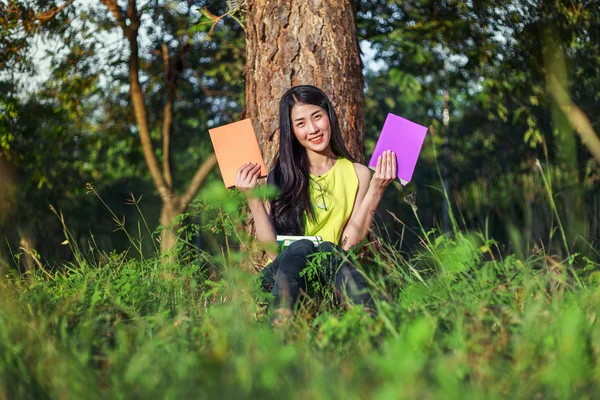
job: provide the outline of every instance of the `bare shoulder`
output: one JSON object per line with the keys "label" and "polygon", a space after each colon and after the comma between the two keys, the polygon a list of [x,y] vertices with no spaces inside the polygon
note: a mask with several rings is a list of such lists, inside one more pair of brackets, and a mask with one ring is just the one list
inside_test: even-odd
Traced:
{"label": "bare shoulder", "polygon": [[369,168],[362,164],[358,163],[354,162],[356,163],[353,163],[356,173],[359,179],[359,182],[364,182],[370,180],[371,176],[371,171]]}

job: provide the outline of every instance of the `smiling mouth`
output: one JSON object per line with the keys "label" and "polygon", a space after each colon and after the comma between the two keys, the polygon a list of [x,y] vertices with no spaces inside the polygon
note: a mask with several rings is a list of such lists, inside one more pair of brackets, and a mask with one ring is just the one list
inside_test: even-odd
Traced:
{"label": "smiling mouth", "polygon": [[318,135],[320,136],[317,136],[311,139],[308,140],[312,143],[313,143],[317,144],[321,142],[323,139],[323,135]]}

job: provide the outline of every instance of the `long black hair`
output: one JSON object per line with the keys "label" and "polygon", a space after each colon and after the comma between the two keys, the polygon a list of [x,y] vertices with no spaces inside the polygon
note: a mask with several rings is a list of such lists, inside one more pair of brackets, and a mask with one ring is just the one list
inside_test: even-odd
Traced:
{"label": "long black hair", "polygon": [[304,235],[304,214],[314,220],[315,216],[309,193],[309,162],[306,150],[299,142],[294,134],[291,118],[291,111],[294,105],[298,104],[317,105],[326,111],[330,124],[330,143],[332,152],[337,156],[354,161],[345,146],[341,135],[338,120],[332,104],[324,92],[314,86],[302,85],[289,89],[282,97],[280,103],[280,121],[279,125],[280,137],[279,152],[273,169],[269,175],[268,182],[277,186],[280,191],[279,196],[271,201],[271,216],[277,234],[286,235]]}

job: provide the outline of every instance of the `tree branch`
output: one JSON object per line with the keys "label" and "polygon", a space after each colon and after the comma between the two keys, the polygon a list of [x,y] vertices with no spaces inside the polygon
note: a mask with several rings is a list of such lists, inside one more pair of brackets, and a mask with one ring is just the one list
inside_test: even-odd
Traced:
{"label": "tree branch", "polygon": [[100,0],[113,14],[119,24],[122,28],[130,46],[129,66],[130,94],[143,153],[147,165],[155,186],[163,202],[172,196],[172,192],[166,184],[161,171],[159,163],[154,152],[148,124],[146,105],[145,107],[143,92],[139,80],[139,57],[138,30],[140,23],[140,17],[138,14],[135,0],[128,0],[127,18],[129,19],[129,26],[125,22],[125,15],[122,10],[118,7],[116,0]]}
{"label": "tree branch", "polygon": [[129,0],[128,2],[127,17],[129,18],[130,22],[130,27],[135,30],[136,30],[136,32],[140,25],[140,17],[138,14],[137,9],[137,5],[136,0]]}
{"label": "tree branch", "polygon": [[127,36],[128,27],[125,22],[125,14],[121,8],[117,5],[117,0],[100,0],[100,2],[106,6],[111,12],[115,18],[117,22]]}
{"label": "tree branch", "polygon": [[170,188],[172,188],[172,177],[170,169],[170,135],[172,126],[173,114],[174,92],[174,76],[170,73],[168,47],[166,43],[162,43],[162,51],[164,67],[164,73],[167,96],[166,103],[164,107],[163,125],[162,129],[163,143],[163,174],[166,184]]}
{"label": "tree branch", "polygon": [[43,24],[53,18],[65,8],[74,2],[74,0],[69,0],[61,6],[45,12],[39,13],[41,14],[36,15],[36,20]]}
{"label": "tree branch", "polygon": [[552,96],[569,121],[571,125],[580,136],[582,142],[590,152],[600,166],[600,140],[593,129],[589,119],[583,111],[576,105],[572,101],[569,95],[560,83],[556,76],[550,73],[547,77],[548,88]]}
{"label": "tree branch", "polygon": [[181,198],[180,206],[185,209],[194,196],[195,196],[204,180],[205,180],[212,169],[216,164],[216,156],[213,154],[206,159],[198,169],[195,174],[190,183],[185,193]]}

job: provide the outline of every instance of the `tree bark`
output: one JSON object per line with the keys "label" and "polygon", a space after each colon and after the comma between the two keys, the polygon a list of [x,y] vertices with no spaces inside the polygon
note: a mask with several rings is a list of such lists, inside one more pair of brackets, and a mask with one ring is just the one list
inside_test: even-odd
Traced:
{"label": "tree bark", "polygon": [[281,96],[294,85],[309,84],[319,87],[326,93],[334,105],[339,120],[342,135],[350,153],[358,161],[364,161],[364,130],[363,105],[364,101],[362,67],[352,1],[348,0],[327,1],[323,0],[248,0],[247,28],[246,95],[246,115],[252,119],[267,166],[271,169],[279,146],[279,118],[278,107]]}
{"label": "tree bark", "polygon": [[165,228],[161,231],[160,238],[160,250],[162,254],[164,254],[174,249],[177,239],[177,230],[178,226],[175,222],[176,217],[184,211],[186,207],[182,207],[179,197],[173,196],[164,201],[163,202],[159,222]]}
{"label": "tree bark", "polygon": [[168,188],[172,189],[172,179],[170,165],[170,136],[172,127],[173,115],[173,108],[175,93],[175,74],[171,72],[170,61],[167,44],[163,42],[162,47],[164,70],[164,82],[167,91],[167,95],[163,113],[163,127],[162,131],[163,139],[163,173],[165,182]]}

